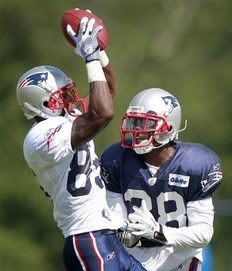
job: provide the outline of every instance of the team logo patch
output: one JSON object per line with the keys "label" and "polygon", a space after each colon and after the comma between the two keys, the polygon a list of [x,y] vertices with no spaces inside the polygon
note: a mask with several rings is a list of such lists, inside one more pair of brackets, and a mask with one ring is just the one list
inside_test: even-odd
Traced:
{"label": "team logo patch", "polygon": [[172,186],[183,187],[188,187],[189,185],[190,176],[182,175],[178,174],[174,174],[170,173],[169,175],[169,179],[168,184]]}
{"label": "team logo patch", "polygon": [[220,164],[218,163],[214,165],[213,164],[212,170],[215,171],[219,171],[220,169]]}
{"label": "team logo patch", "polygon": [[55,134],[59,132],[63,125],[62,123],[61,125],[60,125],[55,128],[49,129],[48,133],[46,135],[47,145],[49,151],[50,148],[50,144],[53,139],[55,135]]}
{"label": "team logo patch", "polygon": [[48,78],[48,72],[45,72],[41,73],[36,73],[29,76],[22,81],[18,88],[19,89],[20,89],[29,85],[33,85],[38,86],[44,89],[46,89],[45,86],[45,84]]}
{"label": "team logo patch", "polygon": [[215,171],[210,173],[209,173],[206,179],[202,181],[201,180],[202,190],[204,192],[208,191],[211,187],[212,187],[219,182],[220,182],[223,177],[223,175],[221,171]]}

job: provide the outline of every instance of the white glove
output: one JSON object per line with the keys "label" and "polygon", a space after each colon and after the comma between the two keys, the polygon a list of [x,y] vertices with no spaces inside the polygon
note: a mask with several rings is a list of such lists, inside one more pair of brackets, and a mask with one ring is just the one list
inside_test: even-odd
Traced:
{"label": "white glove", "polygon": [[76,45],[75,52],[83,58],[87,62],[89,62],[95,60],[99,60],[99,54],[100,50],[97,38],[98,33],[103,29],[103,26],[99,26],[94,29],[93,28],[95,22],[95,18],[88,19],[87,17],[83,17],[81,20],[80,25],[79,32],[77,35],[70,25],[67,25],[66,29],[68,34],[72,38]]}
{"label": "white glove", "polygon": [[132,222],[128,224],[128,229],[131,233],[131,234],[141,238],[142,237],[144,237],[148,239],[157,241],[160,243],[164,244],[168,241],[167,240],[163,233],[163,229],[162,225],[158,223],[148,209],[144,200],[142,200],[141,208],[139,208],[135,206],[133,207],[134,213],[129,214],[128,218]]}
{"label": "white glove", "polygon": [[140,238],[131,234],[131,233],[128,229],[129,221],[124,220],[124,222],[120,229],[118,230],[117,230],[116,234],[121,243],[125,246],[130,248],[136,246],[139,241]]}
{"label": "white glove", "polygon": [[140,239],[139,237],[133,235],[128,231],[122,231],[118,230],[116,233],[117,236],[121,243],[125,246],[129,248],[133,247],[137,245]]}

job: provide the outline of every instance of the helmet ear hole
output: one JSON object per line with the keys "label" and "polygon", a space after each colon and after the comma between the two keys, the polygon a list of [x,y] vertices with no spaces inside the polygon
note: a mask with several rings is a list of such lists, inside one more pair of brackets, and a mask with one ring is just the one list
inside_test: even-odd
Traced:
{"label": "helmet ear hole", "polygon": [[44,107],[48,107],[48,101],[44,101],[43,104]]}

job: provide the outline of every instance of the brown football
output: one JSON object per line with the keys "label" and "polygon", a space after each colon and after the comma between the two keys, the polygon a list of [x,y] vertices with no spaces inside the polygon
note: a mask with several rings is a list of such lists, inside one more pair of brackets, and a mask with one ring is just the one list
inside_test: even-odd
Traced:
{"label": "brown football", "polygon": [[108,41],[108,37],[106,28],[104,24],[101,19],[90,11],[88,10],[81,9],[75,8],[77,9],[72,9],[64,12],[63,17],[62,15],[61,25],[62,31],[67,41],[75,48],[75,44],[71,37],[68,34],[66,30],[67,25],[69,24],[76,33],[78,33],[80,25],[80,22],[83,17],[92,18],[96,19],[95,20],[94,28],[95,28],[100,25],[104,28],[99,32],[98,37],[99,48],[104,49],[107,47]]}

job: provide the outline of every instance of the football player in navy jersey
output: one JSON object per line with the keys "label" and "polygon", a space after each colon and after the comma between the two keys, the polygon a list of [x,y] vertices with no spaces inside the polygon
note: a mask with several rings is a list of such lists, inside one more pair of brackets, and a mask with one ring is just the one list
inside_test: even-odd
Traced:
{"label": "football player in navy jersey", "polygon": [[25,159],[37,178],[39,184],[46,194],[50,196],[54,206],[54,218],[65,238],[63,253],[63,260],[67,271],[120,271],[127,270],[136,271],[145,270],[137,260],[127,252],[116,236],[115,231],[124,222],[113,216],[107,204],[105,187],[100,175],[100,167],[98,158],[95,152],[93,140],[94,136],[109,123],[113,116],[112,96],[115,92],[115,83],[109,59],[104,51],[100,52],[97,39],[97,35],[102,27],[94,28],[94,19],[88,19],[84,17],[81,21],[78,37],[69,25],[67,29],[69,34],[76,43],[76,52],[85,60],[89,85],[88,111],[85,110],[84,101],[78,97],[75,91],[75,84],[61,70],[51,66],[39,66],[28,71],[20,78],[17,87],[17,95],[18,101],[27,119],[34,119],[35,123],[26,136],[23,147]]}
{"label": "football player in navy jersey", "polygon": [[202,250],[210,241],[213,235],[214,207],[212,201],[212,195],[222,181],[222,173],[218,156],[211,150],[203,145],[178,141],[176,136],[186,128],[181,128],[181,107],[177,99],[167,91],[157,88],[151,88],[142,91],[135,96],[130,103],[126,113],[122,118],[120,130],[121,142],[112,145],[104,151],[101,157],[102,172],[107,188],[107,199],[111,210],[129,220],[127,230],[121,233],[122,241],[130,253],[136,257],[148,271],[169,271],[173,270],[192,271],[201,271]]}

